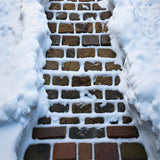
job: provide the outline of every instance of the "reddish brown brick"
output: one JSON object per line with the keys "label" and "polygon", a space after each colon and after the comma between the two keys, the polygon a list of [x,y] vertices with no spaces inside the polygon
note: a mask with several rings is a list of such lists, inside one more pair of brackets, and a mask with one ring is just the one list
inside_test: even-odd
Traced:
{"label": "reddish brown brick", "polygon": [[64,57],[64,51],[61,49],[56,49],[50,48],[46,53],[46,57],[49,58],[55,57],[60,58]]}
{"label": "reddish brown brick", "polygon": [[114,64],[114,62],[107,62],[105,65],[106,71],[110,71],[114,70],[118,71],[116,70],[122,70],[120,65]]}
{"label": "reddish brown brick", "polygon": [[102,12],[100,15],[101,20],[109,19],[112,15],[110,11],[105,11],[107,12]]}
{"label": "reddish brown brick", "polygon": [[44,80],[44,85],[49,85],[50,83],[50,76],[48,74],[44,74],[43,76]]}
{"label": "reddish brown brick", "polygon": [[67,62],[63,63],[62,68],[63,71],[78,71],[80,66],[79,67],[79,62],[71,61],[72,62]]}
{"label": "reddish brown brick", "polygon": [[75,117],[71,117],[73,118],[60,118],[60,124],[76,124],[80,123],[79,118]]}
{"label": "reddish brown brick", "polygon": [[66,127],[46,127],[44,128],[33,128],[32,138],[34,139],[38,138],[36,139],[50,139],[61,138],[65,138],[66,132]]}
{"label": "reddish brown brick", "polygon": [[96,96],[97,99],[102,99],[103,98],[102,91],[98,90],[89,90],[89,93],[92,95]]}
{"label": "reddish brown brick", "polygon": [[120,83],[120,78],[121,77],[117,76],[115,78],[115,84],[117,87]]}
{"label": "reddish brown brick", "polygon": [[74,76],[72,78],[72,85],[73,87],[78,86],[90,86],[91,84],[91,80],[89,76],[84,77]]}
{"label": "reddish brown brick", "polygon": [[139,134],[137,128],[134,126],[109,126],[111,127],[107,127],[107,132],[108,138],[135,138],[139,137]]}
{"label": "reddish brown brick", "polygon": [[57,24],[55,23],[48,23],[48,26],[51,32],[51,33],[55,33],[56,31]]}
{"label": "reddish brown brick", "polygon": [[95,57],[95,49],[91,48],[86,48],[88,49],[84,48],[80,48],[78,49],[77,50],[77,58],[84,58],[91,57]]}
{"label": "reddish brown brick", "polygon": [[62,98],[65,99],[75,99],[80,98],[80,94],[79,91],[75,90],[62,90]]}
{"label": "reddish brown brick", "polygon": [[75,10],[75,4],[73,3],[67,3],[63,5],[63,10]]}
{"label": "reddish brown brick", "polygon": [[70,13],[69,18],[71,20],[75,20],[73,21],[77,20],[80,20],[79,16],[81,16],[77,13]]}
{"label": "reddish brown brick", "polygon": [[96,63],[92,62],[94,63],[90,62],[86,61],[88,62],[85,62],[84,69],[86,71],[90,70],[94,70],[101,71],[102,69],[102,64],[99,62],[94,62]]}
{"label": "reddish brown brick", "polygon": [[62,77],[54,76],[53,79],[52,84],[54,85],[67,86],[69,84],[69,80],[67,76]]}
{"label": "reddish brown brick", "polygon": [[53,13],[51,12],[45,12],[46,15],[48,20],[51,20],[53,17]]}
{"label": "reddish brown brick", "polygon": [[91,33],[92,33],[93,29],[93,24],[91,23],[77,23],[76,26],[76,32],[79,33],[88,33],[86,32]]}
{"label": "reddish brown brick", "polygon": [[78,46],[80,42],[80,38],[77,36],[63,36],[62,39],[62,45],[74,46]]}
{"label": "reddish brown brick", "polygon": [[51,124],[51,118],[49,117],[42,117],[38,120],[38,124]]}
{"label": "reddish brown brick", "polygon": [[95,160],[119,160],[118,148],[116,143],[96,143],[95,146]]}
{"label": "reddish brown brick", "polygon": [[66,53],[66,57],[70,58],[74,58],[75,56],[75,49],[67,49]]}
{"label": "reddish brown brick", "polygon": [[82,3],[78,4],[78,10],[90,10],[90,4],[88,3]]}
{"label": "reddish brown brick", "polygon": [[52,35],[50,36],[52,43],[52,45],[57,46],[60,44],[60,36],[58,35]]}
{"label": "reddish brown brick", "polygon": [[78,154],[79,160],[92,160],[92,144],[90,143],[79,143],[78,148]]}
{"label": "reddish brown brick", "polygon": [[89,18],[93,18],[95,20],[97,16],[97,14],[95,13],[84,13],[83,16],[83,20],[87,20]]}
{"label": "reddish brown brick", "polygon": [[107,100],[114,99],[123,99],[123,97],[122,93],[118,92],[120,91],[114,90],[106,90],[105,95]]}
{"label": "reddish brown brick", "polygon": [[110,103],[108,103],[104,105],[101,103],[95,103],[95,112],[98,113],[109,113],[114,112],[114,105]]}
{"label": "reddish brown brick", "polygon": [[52,61],[46,61],[46,64],[43,69],[54,70],[58,70],[58,62]]}
{"label": "reddish brown brick", "polygon": [[46,90],[46,91],[48,95],[48,98],[51,99],[57,99],[58,97],[58,91],[49,89]]}
{"label": "reddish brown brick", "polygon": [[85,46],[98,46],[99,44],[99,37],[96,35],[86,35],[82,36],[82,45]]}
{"label": "reddish brown brick", "polygon": [[58,113],[68,112],[69,110],[69,105],[68,104],[64,105],[65,104],[55,103],[57,104],[52,104],[54,105],[50,106],[50,111],[53,112],[60,112]]}
{"label": "reddish brown brick", "polygon": [[104,49],[100,48],[102,49],[98,49],[98,56],[101,57],[115,58],[116,56],[115,52],[114,52],[110,49],[106,49],[102,48]]}
{"label": "reddish brown brick", "polygon": [[146,152],[143,145],[139,143],[123,143],[120,145],[121,153],[122,160],[146,160],[148,159],[147,156]]}
{"label": "reddish brown brick", "polygon": [[112,77],[107,77],[99,76],[95,79],[97,80],[93,83],[96,85],[110,85],[108,86],[112,85]]}
{"label": "reddish brown brick", "polygon": [[85,120],[85,124],[93,124],[100,123],[104,123],[104,118],[100,117],[96,117],[94,118],[86,118]]}
{"label": "reddish brown brick", "polygon": [[72,112],[75,113],[91,113],[91,104],[77,103],[78,104],[73,104],[72,107]]}
{"label": "reddish brown brick", "polygon": [[58,12],[56,15],[56,19],[59,20],[66,20],[67,18],[67,12]]}
{"label": "reddish brown brick", "polygon": [[51,10],[60,10],[61,8],[61,4],[59,3],[51,3],[50,7],[48,8]]}
{"label": "reddish brown brick", "polygon": [[123,124],[128,124],[132,122],[132,118],[127,116],[123,116]]}
{"label": "reddish brown brick", "polygon": [[49,160],[50,156],[50,145],[48,144],[37,144],[35,145],[30,145],[27,149],[24,156],[24,160]]}
{"label": "reddish brown brick", "polygon": [[98,128],[88,128],[84,127],[84,128],[71,127],[69,133],[69,137],[73,139],[79,139],[94,138],[100,138],[105,137],[105,135],[104,128],[96,129]]}
{"label": "reddish brown brick", "polygon": [[110,40],[110,39],[109,35],[101,35],[101,45],[104,46],[110,46],[111,45]]}
{"label": "reddish brown brick", "polygon": [[59,26],[59,33],[74,33],[74,28],[73,24],[60,23]]}
{"label": "reddish brown brick", "polygon": [[96,33],[101,33],[102,31],[102,24],[100,22],[96,22],[95,25]]}
{"label": "reddish brown brick", "polygon": [[98,5],[98,3],[94,3],[93,6],[93,10],[105,10],[107,8],[103,8]]}
{"label": "reddish brown brick", "polygon": [[53,160],[76,160],[76,144],[74,143],[57,143],[54,145],[53,156]]}

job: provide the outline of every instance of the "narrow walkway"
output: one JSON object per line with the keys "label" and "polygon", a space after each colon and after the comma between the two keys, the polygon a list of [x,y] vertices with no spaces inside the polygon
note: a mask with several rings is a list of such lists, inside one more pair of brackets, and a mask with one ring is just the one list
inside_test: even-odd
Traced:
{"label": "narrow walkway", "polygon": [[112,48],[106,26],[109,18],[111,17],[111,13],[104,8],[100,8],[97,1],[83,0],[78,1],[74,0],[69,1],[57,0],[52,0],[46,13],[48,20],[48,24],[51,34],[52,45],[46,54],[46,65],[44,69],[45,88],[48,95],[50,106],[47,117],[43,117],[39,119],[37,125],[33,130],[32,137],[35,142],[33,145],[29,146],[24,156],[24,160],[111,160],[148,160],[143,145],[138,142],[139,133],[137,129],[134,125],[131,117],[127,115],[122,93],[119,90],[120,79],[119,74],[122,70],[120,65],[114,63],[117,57]]}

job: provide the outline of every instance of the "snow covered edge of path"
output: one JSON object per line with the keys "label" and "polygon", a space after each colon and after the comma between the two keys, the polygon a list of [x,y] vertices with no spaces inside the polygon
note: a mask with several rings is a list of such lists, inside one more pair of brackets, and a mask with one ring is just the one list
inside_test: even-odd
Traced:
{"label": "snow covered edge of path", "polygon": [[[35,119],[37,115],[41,116],[47,111],[48,107],[47,95],[45,92],[43,85],[42,69],[45,63],[44,55],[46,51],[50,46],[51,42],[49,37],[49,33],[46,16],[45,16],[43,7],[40,0],[4,0],[0,2],[1,9],[0,10],[1,19],[0,17],[1,22],[0,27],[0,39],[3,39],[0,43],[1,52],[0,57],[1,70],[0,71],[0,89],[0,135],[1,139],[0,150],[0,159],[17,160],[17,154],[20,150],[19,145],[18,145],[23,134],[24,129],[28,124],[33,122],[33,116]],[[35,108],[37,111],[35,116],[32,115]]]}
{"label": "snow covered edge of path", "polygon": [[[121,85],[124,91],[126,100],[131,104],[135,106],[140,114],[142,120],[152,122],[152,128],[154,132],[158,135],[160,140],[160,97],[160,57],[160,19],[160,4],[158,0],[145,0],[147,1],[139,0],[104,0],[102,3],[108,6],[109,9],[113,10],[113,15],[109,21],[108,25],[109,29],[109,33],[111,37],[111,41],[113,48],[117,53],[122,55],[122,57],[125,61],[124,68],[124,75],[126,80],[126,84]],[[159,148],[159,146],[156,147]]]}

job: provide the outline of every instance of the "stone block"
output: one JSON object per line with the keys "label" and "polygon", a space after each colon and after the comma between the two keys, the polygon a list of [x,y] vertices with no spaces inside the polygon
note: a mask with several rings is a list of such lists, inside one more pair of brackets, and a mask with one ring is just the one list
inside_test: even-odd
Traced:
{"label": "stone block", "polygon": [[93,24],[91,23],[77,23],[76,26],[76,33],[92,33],[93,31]]}
{"label": "stone block", "polygon": [[32,137],[34,139],[54,139],[61,138],[65,138],[66,132],[66,127],[46,127],[44,128],[33,128]]}
{"label": "stone block", "polygon": [[73,76],[72,79],[72,85],[73,87],[78,86],[90,86],[91,84],[91,80],[89,76],[83,77],[77,76]]}
{"label": "stone block", "polygon": [[80,66],[79,67],[79,62],[73,61],[69,61],[71,62],[66,62],[62,64],[62,70],[65,71],[78,71]]}
{"label": "stone block", "polygon": [[95,49],[91,48],[78,48],[77,51],[77,58],[82,58],[95,57]]}
{"label": "stone block", "polygon": [[67,103],[66,105],[58,103],[56,103],[51,106],[50,107],[50,112],[56,112],[61,113],[70,111],[69,110],[69,106]]}
{"label": "stone block", "polygon": [[53,160],[76,160],[76,144],[74,143],[57,143],[54,145],[53,156]]}
{"label": "stone block", "polygon": [[72,112],[75,113],[91,113],[91,104],[77,103],[76,103],[72,105]]}
{"label": "stone block", "polygon": [[85,35],[83,36],[82,37],[82,45],[85,46],[99,46],[99,37],[96,35]]}
{"label": "stone block", "polygon": [[118,148],[116,143],[96,143],[95,146],[95,160],[119,160]]}
{"label": "stone block", "polygon": [[54,76],[52,82],[53,85],[66,86],[69,84],[69,80],[67,76],[62,77],[56,76]]}
{"label": "stone block", "polygon": [[50,48],[46,53],[46,58],[55,58],[53,57],[57,58],[61,58],[64,57],[64,53],[63,49],[56,49]]}
{"label": "stone block", "polygon": [[80,98],[80,94],[79,91],[75,90],[62,90],[62,98],[65,99],[76,99]]}
{"label": "stone block", "polygon": [[107,132],[108,138],[116,138],[114,139],[121,138],[138,138],[139,136],[139,134],[137,128],[134,126],[109,126],[111,127],[107,127]]}
{"label": "stone block", "polygon": [[95,112],[98,113],[110,113],[114,112],[114,105],[111,103],[107,103],[104,105],[101,103],[95,103]]}
{"label": "stone block", "polygon": [[87,71],[91,70],[94,71],[92,70],[97,71],[101,71],[102,69],[102,64],[99,62],[93,62],[93,63],[88,61],[86,62],[85,62],[84,66],[84,70]]}

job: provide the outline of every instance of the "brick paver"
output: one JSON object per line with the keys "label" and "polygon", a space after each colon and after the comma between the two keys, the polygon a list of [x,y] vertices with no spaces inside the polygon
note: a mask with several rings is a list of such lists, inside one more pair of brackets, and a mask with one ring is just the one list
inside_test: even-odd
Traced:
{"label": "brick paver", "polygon": [[139,141],[139,133],[130,116],[127,113],[123,93],[119,90],[119,86],[123,80],[120,76],[120,73],[124,67],[116,63],[118,56],[112,49],[110,38],[108,32],[107,23],[112,14],[99,4],[99,0],[50,0],[46,14],[48,21],[48,25],[50,32],[50,37],[52,44],[50,48],[46,53],[46,64],[43,69],[44,84],[50,106],[47,115],[37,120],[37,124],[32,131],[32,137],[33,145],[28,146],[24,156],[24,160],[121,160],[147,160],[147,155],[144,147]]}

